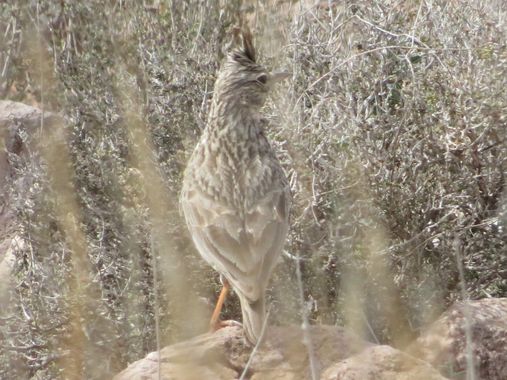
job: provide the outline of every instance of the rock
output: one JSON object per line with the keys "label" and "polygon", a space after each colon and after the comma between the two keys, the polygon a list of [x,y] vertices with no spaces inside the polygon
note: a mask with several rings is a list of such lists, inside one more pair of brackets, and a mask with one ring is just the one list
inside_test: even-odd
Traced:
{"label": "rock", "polygon": [[10,193],[10,186],[17,181],[23,186],[23,178],[18,178],[12,166],[12,157],[23,156],[29,159],[29,153],[33,151],[30,141],[37,141],[36,134],[44,125],[49,125],[60,119],[56,114],[49,112],[43,112],[39,109],[17,102],[0,100],[0,301],[5,302],[8,296],[9,277],[13,265],[15,249],[19,248],[23,243],[20,235],[17,231],[17,225],[14,211],[11,204]]}
{"label": "rock", "polygon": [[[43,113],[41,109],[30,106],[23,103],[6,100],[0,100],[0,131],[4,130],[6,127],[14,129],[16,124],[21,124],[30,131],[41,127],[41,122],[40,118]],[[52,112],[44,111],[44,123],[49,121],[58,116]],[[4,132],[0,132],[0,137],[5,138]]]}
{"label": "rock", "polygon": [[16,250],[22,248],[24,244],[23,240],[20,236],[16,234],[17,235],[4,237],[0,238],[0,253],[3,254],[2,259],[0,262],[0,304],[3,304],[8,301],[9,280],[10,274],[13,268],[15,261],[15,254]]}
{"label": "rock", "polygon": [[330,367],[323,373],[322,380],[446,380],[439,372],[426,362],[417,359],[398,350],[386,345],[368,347],[357,355],[341,361]]}
{"label": "rock", "polygon": [[[466,374],[465,313],[469,314],[477,379],[507,380],[507,299],[484,299],[466,304],[458,303],[453,306],[404,352],[385,345],[373,345],[336,326],[312,326],[309,331],[311,336],[313,351],[313,363],[320,375],[319,380],[428,380],[464,379]],[[252,348],[244,345],[241,327],[228,327],[211,334],[200,335],[188,341],[172,345],[161,350],[161,374],[163,379],[239,379],[252,352]],[[248,369],[246,379],[253,380],[296,380],[309,379],[310,362],[307,348],[303,343],[303,335],[300,327],[291,326],[287,327],[269,327],[266,341],[253,357]],[[119,380],[134,379],[157,379],[158,353],[151,353],[147,357],[132,364],[113,379]]]}
{"label": "rock", "polygon": [[45,126],[61,120],[59,116],[51,112],[42,112],[40,109],[32,107],[22,103],[4,100],[0,100],[0,190],[3,190],[7,181],[12,173],[9,162],[9,154],[14,154],[20,156],[28,152],[28,148],[27,143],[35,133]]}
{"label": "rock", "polygon": [[[244,345],[242,329],[238,327],[226,327],[212,334],[205,334],[160,350],[162,379],[237,379],[243,371],[253,348]],[[309,378],[309,364],[308,351],[303,343],[303,336],[300,328],[293,326],[288,327],[269,327],[266,342],[256,353],[247,372],[247,378],[253,380],[297,380]],[[371,345],[338,327],[328,326],[315,326],[310,329],[317,368],[324,368],[335,362],[348,357]],[[134,363],[114,378],[115,380],[138,379],[157,379],[158,356],[155,351],[145,358]]]}
{"label": "rock", "polygon": [[448,310],[435,322],[410,346],[409,351],[413,355],[430,363],[434,366],[441,369],[443,373],[450,373],[456,378],[465,378],[467,367],[467,349],[466,338],[467,322],[465,316],[470,315],[468,323],[471,333],[473,360],[475,366],[476,378],[491,380],[507,380],[507,298],[492,298],[473,301],[467,303],[459,302],[454,305]]}
{"label": "rock", "polygon": [[33,130],[40,124],[40,120],[42,113],[39,109],[20,103],[9,101],[0,101],[0,189],[3,190],[11,173],[8,156],[9,153],[20,155],[25,148],[23,145],[23,139],[20,134],[21,128],[25,128]]}

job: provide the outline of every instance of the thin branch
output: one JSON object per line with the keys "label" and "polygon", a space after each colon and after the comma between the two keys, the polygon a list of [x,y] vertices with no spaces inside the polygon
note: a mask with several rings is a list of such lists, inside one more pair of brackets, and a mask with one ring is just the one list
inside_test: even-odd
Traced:
{"label": "thin branch", "polygon": [[463,262],[462,246],[458,236],[456,236],[454,243],[454,249],[455,257],[460,279],[461,289],[461,295],[464,302],[463,306],[463,310],[465,321],[466,354],[466,380],[477,380],[474,358],[474,353],[471,322],[472,317],[469,302],[469,295],[467,290],[465,277],[464,273]]}
{"label": "thin branch", "polygon": [[257,352],[262,344],[264,340],[267,324],[270,315],[271,309],[271,305],[268,309],[268,310],[264,319],[259,339],[258,340],[252,351],[240,377],[239,380],[245,380],[245,376],[247,375],[248,370],[250,367],[254,357]]}

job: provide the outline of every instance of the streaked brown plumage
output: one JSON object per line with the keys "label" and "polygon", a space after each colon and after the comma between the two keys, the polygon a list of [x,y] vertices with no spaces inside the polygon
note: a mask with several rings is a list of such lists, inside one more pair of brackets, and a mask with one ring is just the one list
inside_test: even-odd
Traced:
{"label": "streaked brown plumage", "polygon": [[239,297],[242,309],[245,337],[251,343],[258,342],[265,314],[265,293],[271,273],[282,250],[288,229],[288,218],[290,203],[290,195],[286,177],[263,131],[266,121],[262,119],[260,112],[271,86],[288,75],[271,73],[256,63],[250,32],[243,31],[243,47],[230,53],[218,75],[207,125],[189,161],[185,172],[181,196],[181,206],[194,243],[201,256],[232,285]]}

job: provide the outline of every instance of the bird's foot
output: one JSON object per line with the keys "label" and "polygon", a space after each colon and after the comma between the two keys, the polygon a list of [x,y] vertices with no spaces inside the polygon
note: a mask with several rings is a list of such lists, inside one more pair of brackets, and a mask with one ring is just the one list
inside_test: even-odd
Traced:
{"label": "bird's foot", "polygon": [[218,321],[215,323],[210,325],[210,331],[213,332],[214,332],[222,328],[229,327],[238,327],[242,328],[243,327],[241,323],[237,321],[233,320],[226,320],[224,321]]}

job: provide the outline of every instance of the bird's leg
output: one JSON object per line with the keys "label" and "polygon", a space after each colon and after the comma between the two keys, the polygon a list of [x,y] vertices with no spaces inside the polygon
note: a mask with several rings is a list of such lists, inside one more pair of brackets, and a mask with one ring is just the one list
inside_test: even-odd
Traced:
{"label": "bird's leg", "polygon": [[210,328],[211,332],[217,331],[221,328],[234,326],[238,327],[242,327],[242,324],[236,321],[232,320],[221,321],[220,316],[222,308],[228,293],[230,289],[230,285],[226,278],[221,275],[220,279],[223,286],[220,294],[210,322]]}
{"label": "bird's leg", "polygon": [[228,281],[225,277],[221,276],[222,288],[221,292],[217,301],[210,323],[210,327],[211,331],[216,331],[221,327],[220,316],[222,308],[230,288],[230,285]]}

